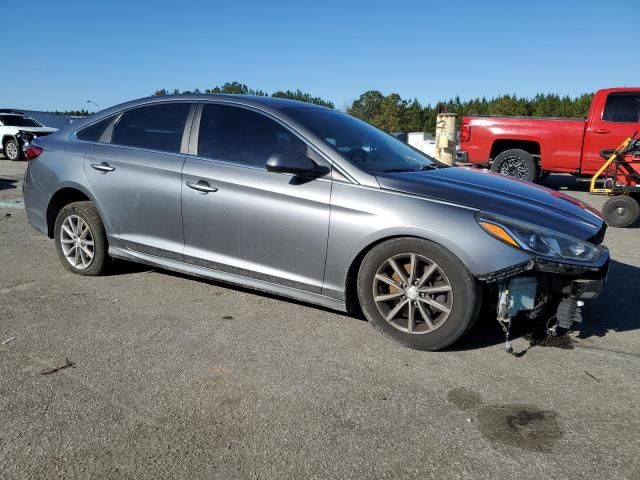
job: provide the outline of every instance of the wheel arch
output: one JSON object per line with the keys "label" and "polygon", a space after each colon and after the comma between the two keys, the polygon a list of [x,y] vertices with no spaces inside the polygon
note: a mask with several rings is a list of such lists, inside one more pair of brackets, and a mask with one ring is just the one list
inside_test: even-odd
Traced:
{"label": "wheel arch", "polygon": [[516,149],[521,149],[535,156],[539,156],[541,153],[540,143],[534,140],[510,139],[496,139],[491,146],[490,157],[492,160],[501,153],[507,150]]}
{"label": "wheel arch", "polygon": [[54,228],[56,219],[61,209],[71,203],[79,201],[91,201],[99,211],[99,209],[94,200],[83,188],[77,185],[68,185],[61,188],[54,193],[48,203],[47,207],[46,216],[47,234],[49,238],[54,238]]}
{"label": "wheel arch", "polygon": [[351,262],[347,271],[345,282],[345,302],[347,311],[353,313],[360,313],[360,307],[357,295],[357,281],[360,268],[365,257],[372,249],[381,244],[388,241],[401,238],[409,238],[428,241],[438,245],[448,251],[460,261],[465,267],[471,271],[467,262],[459,253],[453,250],[447,245],[437,239],[427,238],[426,236],[407,232],[409,233],[391,234],[373,240],[360,250]]}

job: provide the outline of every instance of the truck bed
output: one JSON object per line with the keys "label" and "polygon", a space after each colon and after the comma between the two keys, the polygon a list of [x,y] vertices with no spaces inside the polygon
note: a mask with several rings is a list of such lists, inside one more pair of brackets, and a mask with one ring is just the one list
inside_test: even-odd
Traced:
{"label": "truck bed", "polygon": [[[510,142],[510,148],[523,148],[530,152],[533,147],[533,153],[541,158],[541,166],[543,170],[548,164],[550,169],[557,172],[575,173],[579,171],[582,146],[586,124],[585,118],[558,118],[511,116],[470,116],[463,119],[463,124],[469,127],[469,141],[460,144],[467,153],[469,162],[487,165],[504,147],[505,142]],[[523,142],[520,147],[517,142]]]}

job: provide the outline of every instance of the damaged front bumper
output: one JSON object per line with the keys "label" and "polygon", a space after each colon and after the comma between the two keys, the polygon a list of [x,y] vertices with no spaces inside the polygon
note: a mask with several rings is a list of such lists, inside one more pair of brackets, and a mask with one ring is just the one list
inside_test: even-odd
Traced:
{"label": "damaged front bumper", "polygon": [[554,335],[569,330],[574,324],[582,321],[581,310],[585,300],[593,299],[600,295],[604,288],[608,275],[610,260],[607,248],[600,246],[602,253],[597,260],[588,264],[570,264],[539,258],[534,258],[528,261],[502,270],[476,277],[485,283],[496,302],[497,319],[502,326],[506,336],[506,350],[512,352],[509,340],[509,331],[513,318],[520,317],[533,319],[546,317],[547,333]]}

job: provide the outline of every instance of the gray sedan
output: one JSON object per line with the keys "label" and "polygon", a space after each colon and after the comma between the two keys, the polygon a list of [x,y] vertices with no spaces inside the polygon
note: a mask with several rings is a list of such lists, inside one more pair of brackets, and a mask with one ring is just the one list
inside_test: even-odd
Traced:
{"label": "gray sedan", "polygon": [[80,275],[101,275],[114,257],[240,285],[344,311],[362,310],[370,323],[385,335],[411,348],[438,350],[458,340],[474,323],[484,300],[508,332],[513,318],[548,319],[549,332],[561,332],[579,320],[582,302],[601,293],[609,262],[608,251],[600,245],[606,228],[599,213],[563,194],[486,172],[450,167],[442,164],[368,124],[338,111],[294,101],[264,97],[213,95],[144,98],[105,110],[35,142],[25,153],[29,163],[23,188],[28,219],[33,227],[54,239],[63,266]]}

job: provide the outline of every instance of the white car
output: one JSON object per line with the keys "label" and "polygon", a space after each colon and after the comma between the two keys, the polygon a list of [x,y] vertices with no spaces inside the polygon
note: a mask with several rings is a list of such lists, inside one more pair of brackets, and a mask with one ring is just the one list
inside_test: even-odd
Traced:
{"label": "white car", "polygon": [[20,160],[23,156],[23,148],[25,140],[29,142],[35,137],[41,137],[57,131],[57,129],[45,126],[36,120],[23,114],[15,113],[0,113],[0,140],[5,158],[12,160]]}

